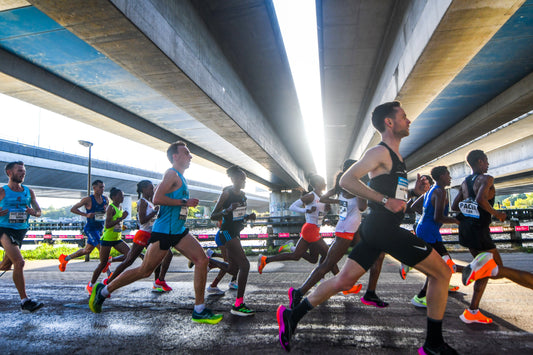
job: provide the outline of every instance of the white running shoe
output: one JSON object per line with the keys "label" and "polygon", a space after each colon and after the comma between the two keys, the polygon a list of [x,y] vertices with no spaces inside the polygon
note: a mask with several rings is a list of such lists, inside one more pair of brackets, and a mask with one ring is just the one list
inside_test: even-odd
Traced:
{"label": "white running shoe", "polygon": [[209,294],[214,295],[223,295],[226,293],[217,287],[214,287],[208,286],[206,290]]}
{"label": "white running shoe", "polygon": [[211,249],[209,247],[206,251],[207,256],[210,258],[211,258],[214,253],[215,252]]}
{"label": "white running shoe", "polygon": [[233,290],[237,290],[238,289],[238,285],[237,282],[231,281],[230,281],[228,285],[229,289]]}

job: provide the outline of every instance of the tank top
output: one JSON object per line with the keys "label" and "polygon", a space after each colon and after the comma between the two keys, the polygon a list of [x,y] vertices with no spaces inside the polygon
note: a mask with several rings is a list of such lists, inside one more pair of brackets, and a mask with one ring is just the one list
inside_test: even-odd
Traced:
{"label": "tank top", "polygon": [[222,224],[220,229],[229,231],[240,232],[244,227],[244,217],[246,213],[247,199],[243,191],[237,195],[233,190],[233,188],[228,188],[227,190],[229,193],[228,197],[223,204],[223,209],[229,208],[231,204],[236,202],[239,203],[239,207],[234,210],[223,216]]}
{"label": "tank top", "polygon": [[[121,236],[122,228],[122,223],[118,223],[110,228],[105,228],[104,232],[101,238],[101,240],[106,241],[115,241],[120,240]],[[114,208],[115,212],[112,221],[115,221],[123,216],[123,211],[112,203],[109,205]]]}
{"label": "tank top", "polygon": [[[369,187],[391,198],[399,199],[404,201],[408,201],[408,184],[406,167],[404,162],[400,160],[394,151],[383,142],[378,143],[389,150],[390,156],[392,160],[392,167],[390,173],[380,175],[373,178],[368,182]],[[380,203],[369,201],[370,214],[387,214],[395,217],[399,224],[402,220],[405,214],[403,211],[395,213],[388,210]]]}
{"label": "tank top", "polygon": [[[140,218],[138,214],[138,219],[140,226],[140,230],[151,233],[152,232],[152,228],[154,223],[157,218],[157,216],[152,217],[149,221],[143,224],[140,223]],[[151,214],[154,210],[154,204],[150,201],[143,197],[138,201],[138,207],[142,199],[143,200],[147,203],[146,211],[147,216]]]}
{"label": "tank top", "polygon": [[[435,208],[431,201],[432,195],[437,188],[441,188],[437,185],[434,185],[424,196],[423,213],[421,218],[419,224],[425,227],[433,227],[439,230],[443,223],[437,223],[434,218]],[[444,215],[447,216],[449,211],[449,207],[448,204],[445,204],[444,211]]]}
{"label": "tank top", "polygon": [[90,195],[91,201],[91,209],[86,209],[86,213],[95,213],[95,216],[91,218],[87,218],[86,229],[93,230],[101,230],[104,228],[106,207],[108,202],[107,198],[102,195],[102,203],[98,204],[94,196],[94,195]]}
{"label": "tank top", "polygon": [[10,211],[5,215],[0,217],[0,227],[19,230],[28,229],[28,222],[29,216],[26,212],[27,207],[31,206],[31,194],[29,188],[23,185],[23,191],[17,192],[10,189],[8,185],[4,185],[3,188],[5,192],[5,196],[0,202],[0,207],[4,210],[6,209]]}
{"label": "tank top", "polygon": [[361,214],[358,207],[357,201],[357,197],[347,199],[341,193],[339,196],[339,218],[338,222],[336,226],[335,232],[344,233],[355,233],[358,229],[361,222]]}
{"label": "tank top", "polygon": [[320,197],[313,191],[312,191],[314,198],[311,204],[306,204],[305,208],[308,210],[312,208],[312,207],[316,207],[315,211],[311,213],[307,213],[306,211],[305,215],[306,223],[314,224],[320,227],[322,223],[324,216],[325,204],[321,202],[320,201]]}
{"label": "tank top", "polygon": [[[185,223],[187,218],[188,210],[188,206],[169,206],[161,205],[158,216],[152,228],[152,232],[155,232],[174,235],[181,234],[185,231]],[[164,195],[172,199],[189,199],[189,192],[186,180],[180,172],[173,168],[170,168],[176,172],[181,180],[182,184],[180,188]]]}
{"label": "tank top", "polygon": [[[468,220],[477,221],[483,225],[489,226],[492,221],[492,217],[490,213],[485,210],[480,206],[476,202],[477,209],[479,212],[479,219],[465,216]],[[467,187],[469,196],[469,200],[475,201],[476,197],[476,194],[473,187],[476,179],[479,177],[479,174],[473,174],[468,176],[465,180],[467,184]],[[491,206],[493,206],[495,201],[494,197],[488,201]]]}

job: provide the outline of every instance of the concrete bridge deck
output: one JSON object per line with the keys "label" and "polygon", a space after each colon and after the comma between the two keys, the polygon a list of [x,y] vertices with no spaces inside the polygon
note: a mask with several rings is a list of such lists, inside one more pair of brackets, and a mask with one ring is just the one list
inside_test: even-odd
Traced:
{"label": "concrete bridge deck", "polygon": [[[167,294],[155,294],[151,292],[151,279],[143,280],[116,292],[105,304],[102,314],[92,314],[87,307],[88,296],[84,288],[96,264],[95,260],[85,264],[82,260],[70,262],[65,273],[59,273],[55,260],[27,261],[25,273],[29,294],[45,303],[45,307],[33,314],[20,313],[18,298],[9,272],[0,278],[1,352],[5,354],[26,353],[79,353],[83,354],[110,353],[124,353],[133,354],[166,352],[183,354],[224,353],[271,354],[284,353],[278,343],[275,310],[280,303],[288,304],[286,290],[301,283],[313,267],[305,261],[268,264],[261,276],[255,271],[256,257],[250,257],[252,266],[245,298],[246,303],[258,312],[253,318],[241,318],[230,315],[229,310],[235,296],[234,290],[221,297],[208,297],[208,307],[224,314],[223,322],[213,326],[190,322],[193,301],[192,274],[184,257],[175,257],[167,278],[174,291]],[[392,259],[386,258],[377,291],[382,298],[390,303],[389,308],[379,309],[363,305],[357,296],[336,296],[310,313],[301,323],[293,339],[293,353],[302,354],[316,353],[325,354],[414,354],[423,341],[426,323],[424,310],[413,307],[409,301],[423,284],[423,276],[417,272],[410,273],[404,282],[398,275],[398,263]],[[461,354],[533,354],[533,292],[503,279],[490,281],[481,304],[483,312],[494,319],[493,325],[465,325],[457,318],[467,306],[473,287],[461,287],[460,291],[450,295],[445,317],[444,336]],[[533,272],[533,254],[515,252],[503,254],[504,264]],[[472,259],[465,252],[451,255],[461,264]],[[456,274],[451,281],[460,285],[460,274]],[[229,279],[225,278],[220,284],[225,291]],[[215,271],[210,271],[208,278],[210,282],[215,276]],[[366,275],[361,281],[366,288],[367,280]]]}

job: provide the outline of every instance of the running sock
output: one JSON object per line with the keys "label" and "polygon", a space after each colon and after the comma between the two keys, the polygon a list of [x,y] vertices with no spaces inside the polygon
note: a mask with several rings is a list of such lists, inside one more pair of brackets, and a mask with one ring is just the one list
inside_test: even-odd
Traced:
{"label": "running sock", "polygon": [[480,309],[477,309],[473,310],[469,308],[469,310],[468,308],[469,312],[473,314],[477,314],[479,310]]}
{"label": "running sock", "polygon": [[367,290],[364,296],[363,297],[368,300],[370,300],[378,298],[378,297],[375,292],[375,290]]}
{"label": "running sock", "polygon": [[89,287],[93,287],[94,286],[92,282],[89,282]]}
{"label": "running sock", "polygon": [[235,307],[238,307],[243,304],[243,297],[238,297],[240,298],[236,298],[235,305]]}
{"label": "running sock", "polygon": [[70,261],[71,259],[70,255],[69,255],[65,257],[65,261]]}
{"label": "running sock", "polygon": [[498,275],[499,271],[499,266],[497,266],[493,268],[491,272],[491,276],[494,277]]}
{"label": "running sock", "polygon": [[108,291],[108,287],[107,285],[101,290],[101,294],[102,296],[107,298],[108,296],[109,298],[110,292]]}
{"label": "running sock", "polygon": [[199,305],[195,305],[194,307],[194,311],[197,313],[202,313],[205,308],[205,304],[201,304]]}
{"label": "running sock", "polygon": [[427,320],[427,335],[425,340],[424,347],[431,348],[437,348],[441,346],[444,342],[442,335],[442,320],[438,320],[432,319],[428,317]]}
{"label": "running sock", "polygon": [[306,298],[294,308],[291,313],[291,320],[295,323],[299,322],[304,315],[313,308],[313,307],[308,300],[308,298]]}
{"label": "running sock", "polygon": [[236,282],[237,278],[237,276],[235,275],[233,275],[231,281],[232,282]]}
{"label": "running sock", "polygon": [[426,290],[425,288],[423,289],[418,293],[417,297],[420,298],[426,297]]}
{"label": "running sock", "polygon": [[22,305],[26,302],[30,300],[30,298],[26,298],[28,297],[25,298],[21,300],[21,305]]}

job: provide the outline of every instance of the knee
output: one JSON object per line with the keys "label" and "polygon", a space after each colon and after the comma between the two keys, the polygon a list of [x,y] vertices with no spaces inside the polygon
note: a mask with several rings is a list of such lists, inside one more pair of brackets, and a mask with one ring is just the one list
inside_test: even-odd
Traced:
{"label": "knee", "polygon": [[339,275],[334,278],[335,280],[335,288],[337,292],[345,290],[349,290],[354,284],[354,282],[348,278],[344,277]]}
{"label": "knee", "polygon": [[239,269],[243,271],[249,271],[250,267],[250,263],[249,263],[248,259],[245,258],[240,264]]}
{"label": "knee", "polygon": [[200,268],[207,268],[207,266],[209,262],[209,260],[205,254],[192,258],[192,261],[195,265],[195,267]]}
{"label": "knee", "polygon": [[23,258],[22,258],[15,260],[13,263],[13,268],[16,269],[23,269],[25,265],[25,262]]}

